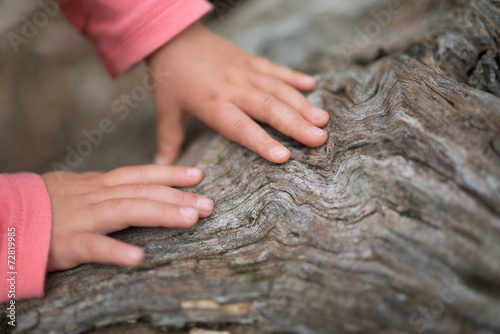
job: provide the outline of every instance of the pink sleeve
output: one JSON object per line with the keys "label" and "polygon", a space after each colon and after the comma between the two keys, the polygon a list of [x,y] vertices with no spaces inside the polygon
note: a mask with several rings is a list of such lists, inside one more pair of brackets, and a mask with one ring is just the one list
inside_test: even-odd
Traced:
{"label": "pink sleeve", "polygon": [[52,220],[51,203],[44,182],[39,175],[24,173],[22,174],[0,174],[0,267],[2,280],[0,284],[1,292],[0,302],[43,296],[44,291],[44,283],[49,252]]}
{"label": "pink sleeve", "polygon": [[211,4],[204,0],[70,0],[58,0],[64,12],[71,22],[90,39],[110,75],[115,76],[125,71],[133,65],[146,57],[200,18],[211,9]]}

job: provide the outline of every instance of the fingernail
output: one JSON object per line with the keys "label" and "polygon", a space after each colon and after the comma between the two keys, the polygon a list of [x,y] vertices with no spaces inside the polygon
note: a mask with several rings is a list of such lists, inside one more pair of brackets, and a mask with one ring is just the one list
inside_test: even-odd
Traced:
{"label": "fingernail", "polygon": [[310,133],[314,136],[317,137],[321,137],[327,135],[327,132],[321,129],[317,128],[311,128],[311,129]]}
{"label": "fingernail", "polygon": [[300,80],[302,84],[307,85],[311,85],[316,84],[316,79],[313,77],[307,75],[303,75],[305,76],[302,76],[301,80]]}
{"label": "fingernail", "polygon": [[273,149],[272,152],[271,152],[274,157],[280,159],[286,156],[288,156],[289,152],[289,150],[283,147],[277,147]]}
{"label": "fingernail", "polygon": [[184,207],[180,209],[181,215],[189,221],[192,221],[198,218],[198,211],[192,208]]}
{"label": "fingernail", "polygon": [[213,207],[213,203],[210,199],[202,197],[199,197],[197,202],[198,208],[199,210],[207,213],[208,212],[212,211]]}
{"label": "fingernail", "polygon": [[129,248],[127,251],[127,255],[130,260],[132,260],[136,261],[142,259],[143,255],[142,249],[134,247],[135,248]]}
{"label": "fingernail", "polygon": [[160,155],[156,155],[154,159],[154,164],[161,165],[167,165],[167,161],[161,156]]}
{"label": "fingernail", "polygon": [[198,178],[202,176],[202,172],[201,169],[197,168],[188,168],[187,173],[187,175],[194,178]]}
{"label": "fingernail", "polygon": [[310,112],[311,118],[314,120],[319,120],[323,118],[329,114],[325,111],[319,108],[315,107]]}

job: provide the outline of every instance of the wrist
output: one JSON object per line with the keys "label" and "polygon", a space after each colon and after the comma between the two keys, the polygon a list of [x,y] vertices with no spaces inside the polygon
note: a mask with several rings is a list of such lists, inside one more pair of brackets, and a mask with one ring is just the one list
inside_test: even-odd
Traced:
{"label": "wrist", "polygon": [[182,57],[186,49],[196,47],[196,43],[199,38],[205,34],[208,30],[200,21],[196,21],[180,33],[160,47],[148,56],[145,59],[148,66],[151,66],[158,63],[161,58],[162,61],[166,59],[175,58],[177,54]]}

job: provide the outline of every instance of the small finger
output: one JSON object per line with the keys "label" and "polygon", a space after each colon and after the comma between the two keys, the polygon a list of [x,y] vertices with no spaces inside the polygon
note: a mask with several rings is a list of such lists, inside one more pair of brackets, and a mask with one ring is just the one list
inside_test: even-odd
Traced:
{"label": "small finger", "polygon": [[238,101],[238,106],[258,121],[263,122],[270,125],[285,135],[291,137],[300,142],[310,147],[318,147],[322,145],[326,142],[328,136],[325,131],[313,125],[307,121],[295,110],[274,97],[268,94],[258,91],[254,91],[242,95]]}
{"label": "small finger", "polygon": [[91,233],[80,233],[75,236],[72,245],[74,251],[78,258],[77,261],[80,263],[94,263],[113,264],[125,266],[136,266],[143,262],[145,255],[143,249],[99,234]]}
{"label": "small finger", "polygon": [[214,208],[213,203],[209,198],[191,193],[168,187],[159,185],[141,184],[127,184],[111,187],[101,193],[98,199],[99,202],[111,199],[139,198],[151,200],[184,207],[191,207],[198,210],[200,218],[204,218],[210,215]]}
{"label": "small finger", "polygon": [[183,114],[180,110],[171,107],[171,110],[160,112],[158,112],[158,121],[157,125],[158,143],[157,154],[155,158],[155,163],[157,164],[164,165],[173,163],[179,154],[185,135],[185,118]]}
{"label": "small finger", "polygon": [[106,185],[113,186],[124,184],[156,184],[177,187],[188,187],[199,183],[202,178],[202,173],[201,169],[179,166],[145,165],[140,166],[134,166],[118,168],[103,175]]}
{"label": "small finger", "polygon": [[274,96],[284,103],[285,103],[300,113],[303,117],[317,127],[323,127],[329,122],[329,114],[325,111],[316,106],[308,101],[305,96],[289,85],[278,79],[265,75],[256,75],[251,80],[253,86],[265,92]]}
{"label": "small finger", "polygon": [[96,222],[95,229],[104,229],[106,233],[122,230],[131,226],[144,227],[156,227],[185,228],[193,226],[199,220],[199,213],[196,209],[186,206],[180,206],[168,203],[140,198],[122,198],[118,199],[109,199],[95,204],[96,208]]}
{"label": "small finger", "polygon": [[284,163],[289,159],[291,154],[288,149],[275,140],[244,112],[235,105],[231,103],[227,103],[220,106],[216,113],[211,117],[202,120],[228,138],[246,147],[255,152],[267,160],[276,163]]}
{"label": "small finger", "polygon": [[261,57],[255,57],[253,60],[253,66],[262,73],[273,76],[284,81],[289,84],[303,91],[310,91],[316,87],[316,79],[313,77],[300,72],[297,72],[289,68],[284,66],[278,65],[265,58]]}

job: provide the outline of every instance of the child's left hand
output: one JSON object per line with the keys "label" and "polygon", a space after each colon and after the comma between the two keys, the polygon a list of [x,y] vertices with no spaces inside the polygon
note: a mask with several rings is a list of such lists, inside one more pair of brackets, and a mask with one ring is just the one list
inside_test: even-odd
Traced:
{"label": "child's left hand", "polygon": [[150,56],[148,60],[150,66],[169,73],[166,79],[155,88],[154,94],[158,115],[158,128],[159,144],[156,162],[162,164],[172,163],[179,153],[184,137],[184,111],[195,116],[230,139],[242,144],[271,162],[282,163],[289,159],[291,152],[274,139],[253,120],[269,124],[284,134],[310,147],[319,147],[327,141],[327,133],[319,128],[326,125],[329,119],[328,113],[311,104],[298,90],[312,90],[316,84],[314,78],[275,64],[265,59],[248,54],[232,43],[212,33],[198,21]]}

